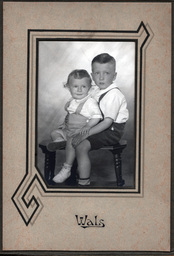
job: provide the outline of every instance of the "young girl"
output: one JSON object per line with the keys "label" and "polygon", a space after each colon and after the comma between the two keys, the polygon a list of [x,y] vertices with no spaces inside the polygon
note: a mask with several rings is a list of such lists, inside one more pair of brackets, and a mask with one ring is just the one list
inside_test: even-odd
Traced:
{"label": "young girl", "polygon": [[88,93],[91,87],[91,80],[90,76],[86,70],[74,70],[69,74],[66,85],[70,92],[72,97],[71,100],[66,103],[65,108],[68,113],[65,119],[65,123],[63,128],[54,131],[50,134],[53,140],[54,141],[47,146],[48,150],[54,150],[58,149],[61,145],[61,141],[66,141],[66,160],[62,168],[58,174],[52,180],[57,183],[61,183],[65,181],[71,174],[71,169],[73,162],[75,158],[75,150],[72,144],[72,139],[75,135],[79,134],[83,135],[88,134],[90,129],[98,123],[102,117],[97,101],[91,97]]}

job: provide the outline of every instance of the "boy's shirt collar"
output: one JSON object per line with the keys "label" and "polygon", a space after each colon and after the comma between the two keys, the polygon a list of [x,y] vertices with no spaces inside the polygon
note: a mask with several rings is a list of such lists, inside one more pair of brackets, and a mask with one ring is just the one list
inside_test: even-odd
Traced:
{"label": "boy's shirt collar", "polygon": [[117,87],[116,83],[113,82],[112,84],[105,89],[101,90],[99,90],[98,95],[99,96],[108,91],[114,88],[118,88]]}
{"label": "boy's shirt collar", "polygon": [[99,97],[104,93],[112,89],[113,88],[119,88],[117,87],[115,82],[112,83],[112,84],[105,89],[101,90],[99,88],[97,85],[92,85],[91,89],[90,89],[89,93],[91,96],[92,97],[98,101]]}

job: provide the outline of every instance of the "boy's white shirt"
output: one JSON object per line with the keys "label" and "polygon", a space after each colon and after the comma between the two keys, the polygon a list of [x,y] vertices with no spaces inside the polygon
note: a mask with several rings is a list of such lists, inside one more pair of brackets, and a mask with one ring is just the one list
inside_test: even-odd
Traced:
{"label": "boy's white shirt", "polygon": [[[129,113],[127,107],[127,103],[125,98],[121,91],[120,91],[116,85],[117,84],[113,83],[105,89],[101,90],[96,86],[92,86],[91,90],[90,90],[92,97],[93,97],[98,101],[100,96],[106,92],[109,91],[102,99],[100,102],[100,107],[103,113],[105,118],[107,117],[111,118],[114,122],[119,123],[123,123],[127,121],[129,117]],[[116,88],[118,89],[112,90],[114,88]]]}

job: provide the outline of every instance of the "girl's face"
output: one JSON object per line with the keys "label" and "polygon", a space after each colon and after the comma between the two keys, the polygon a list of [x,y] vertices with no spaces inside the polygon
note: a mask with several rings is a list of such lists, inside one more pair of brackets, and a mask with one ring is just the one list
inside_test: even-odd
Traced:
{"label": "girl's face", "polygon": [[106,63],[102,64],[95,62],[94,61],[92,68],[92,74],[91,74],[94,81],[97,86],[102,90],[102,89],[106,89],[108,86],[112,84],[116,77],[115,66],[111,63]]}
{"label": "girl's face", "polygon": [[76,79],[74,77],[70,77],[68,87],[72,96],[74,99],[78,99],[78,100],[82,99],[88,95],[88,92],[91,86],[89,78],[85,77],[86,78]]}

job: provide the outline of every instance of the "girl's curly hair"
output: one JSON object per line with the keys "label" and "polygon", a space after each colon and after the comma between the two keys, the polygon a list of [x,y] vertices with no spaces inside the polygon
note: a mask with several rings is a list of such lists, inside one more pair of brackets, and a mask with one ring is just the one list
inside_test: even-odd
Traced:
{"label": "girl's curly hair", "polygon": [[68,87],[69,85],[70,78],[72,77],[76,79],[81,79],[86,77],[87,79],[88,77],[91,85],[92,81],[92,80],[89,74],[86,70],[82,69],[76,69],[72,71],[68,76],[66,84],[65,83],[64,87]]}

